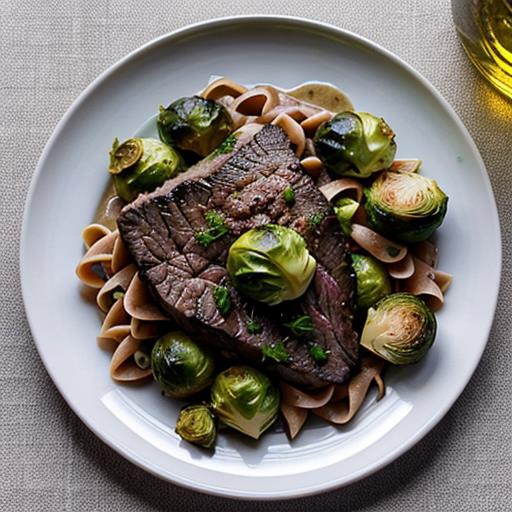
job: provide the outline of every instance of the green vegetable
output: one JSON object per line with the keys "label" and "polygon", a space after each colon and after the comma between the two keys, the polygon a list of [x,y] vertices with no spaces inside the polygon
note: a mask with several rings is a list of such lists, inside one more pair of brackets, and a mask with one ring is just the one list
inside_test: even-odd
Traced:
{"label": "green vegetable", "polygon": [[233,134],[228,135],[224,141],[210,154],[213,156],[224,154],[231,153],[235,148],[238,136],[236,133],[231,133]]}
{"label": "green vegetable", "polygon": [[316,213],[311,214],[308,219],[308,224],[309,222],[310,227],[314,228],[319,226],[321,223],[324,217],[324,213],[320,212],[316,212]]}
{"label": "green vegetable", "polygon": [[151,364],[150,358],[148,354],[145,352],[141,350],[137,350],[134,354],[134,360],[137,366],[141,369],[145,370],[149,368],[150,368]]}
{"label": "green vegetable", "polygon": [[423,301],[414,295],[406,293],[396,293],[387,296],[380,300],[374,307],[369,309],[367,319],[361,337],[361,345],[381,357],[394,364],[399,365],[409,364],[418,362],[423,357],[434,342],[437,326],[435,316]]}
{"label": "green vegetable", "polygon": [[294,230],[282,226],[269,224],[249,230],[239,237],[230,247],[227,262],[227,269],[236,288],[243,293],[255,300],[271,305],[298,298],[305,292],[313,277],[316,267],[316,262],[307,249],[304,239]]}
{"label": "green vegetable", "polygon": [[210,210],[205,213],[204,217],[208,227],[206,230],[195,233],[195,238],[202,246],[207,247],[214,241],[220,238],[229,232],[229,229],[225,223],[223,215],[215,210]]}
{"label": "green vegetable", "polygon": [[309,334],[313,331],[313,325],[311,317],[308,315],[303,315],[298,317],[291,322],[283,324],[290,329],[295,336],[305,336]]}
{"label": "green vegetable", "polygon": [[247,327],[247,331],[251,334],[258,334],[262,332],[263,328],[261,324],[253,320],[252,320],[248,322]]}
{"label": "green vegetable", "polygon": [[213,291],[214,300],[219,311],[223,316],[229,313],[231,309],[231,299],[229,291],[226,287],[222,286],[216,286]]}
{"label": "green vegetable", "polygon": [[151,356],[151,364],[154,377],[166,394],[176,398],[184,398],[199,392],[211,383],[214,370],[214,359],[210,351],[198,344],[181,331],[176,331],[167,334],[158,339],[153,348]]}
{"label": "green vegetable", "polygon": [[352,219],[356,212],[359,207],[359,203],[353,199],[346,197],[337,201],[334,207],[334,212],[345,235],[350,236],[352,229]]}
{"label": "green vegetable", "polygon": [[308,351],[311,356],[317,363],[322,364],[326,362],[328,358],[328,355],[329,351],[328,351],[323,347],[315,343],[314,343],[309,346],[309,347]]}
{"label": "green vegetable", "polygon": [[330,120],[325,122],[317,129],[314,139],[314,144],[317,155],[332,172],[344,176],[353,176],[363,178],[369,177],[372,173],[390,167],[396,152],[396,145],[394,139],[394,133],[384,120],[368,113],[361,112],[357,113],[348,111],[337,114]]}
{"label": "green vegetable", "polygon": [[430,237],[435,230],[441,225],[446,214],[448,198],[435,181],[416,173],[409,173],[386,171],[379,176],[365,192],[366,200],[365,207],[367,212],[370,225],[379,232],[401,242],[412,243],[423,241]]}
{"label": "green vegetable", "polygon": [[119,300],[119,299],[124,297],[125,293],[125,292],[121,290],[117,290],[113,292],[112,296],[115,301]]}
{"label": "green vegetable", "polygon": [[376,259],[372,256],[353,253],[351,256],[352,262],[352,266],[356,276],[357,290],[357,306],[362,309],[366,309],[373,305],[384,296],[390,294],[392,290],[390,279],[385,267]]}
{"label": "green vegetable", "polygon": [[234,366],[224,371],[217,376],[211,388],[211,404],[215,413],[221,421],[233,428],[253,438],[257,439],[276,419],[279,407],[279,392],[267,376],[257,370],[247,366]]}
{"label": "green vegetable", "polygon": [[263,345],[261,349],[262,355],[262,361],[265,361],[267,359],[271,359],[279,363],[287,362],[289,358],[289,355],[282,341],[273,344]]}
{"label": "green vegetable", "polygon": [[292,187],[288,186],[289,187],[286,187],[282,193],[285,203],[289,206],[293,205],[295,201],[295,193]]}
{"label": "green vegetable", "polygon": [[175,431],[184,440],[197,445],[207,448],[212,448],[215,443],[217,431],[215,422],[215,418],[207,406],[203,405],[192,405],[181,409],[176,425]]}
{"label": "green vegetable", "polygon": [[131,138],[120,145],[116,138],[114,142],[110,154],[110,163],[109,170],[112,175],[116,193],[124,200],[128,202],[134,199],[139,193],[152,191],[186,168],[181,156],[172,148],[155,139],[145,138]]}
{"label": "green vegetable", "polygon": [[[161,107],[157,122],[158,132],[162,141],[179,149],[192,152],[204,157],[210,153],[220,145],[233,130],[233,122],[227,110],[218,102],[197,96],[178,99],[166,108]],[[232,143],[231,141],[224,146],[223,153]]]}

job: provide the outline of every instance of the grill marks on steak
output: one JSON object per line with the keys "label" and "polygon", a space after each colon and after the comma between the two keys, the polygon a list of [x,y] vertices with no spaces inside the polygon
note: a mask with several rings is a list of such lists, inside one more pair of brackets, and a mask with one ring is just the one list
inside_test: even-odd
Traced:
{"label": "grill marks on steak", "polygon": [[[330,211],[329,204],[308,176],[304,174],[285,134],[279,127],[267,125],[229,156],[223,155],[213,162],[207,158],[183,175],[167,182],[158,191],[141,196],[124,209],[118,220],[120,232],[137,264],[141,278],[146,282],[162,308],[171,315],[182,328],[197,334],[206,342],[256,363],[261,363],[261,346],[284,340],[291,359],[285,364],[266,363],[285,379],[295,383],[312,386],[343,382],[357,362],[358,350],[356,336],[352,328],[352,312],[350,307],[353,291],[353,283],[346,260],[346,241]],[[234,239],[247,230],[268,223],[277,223],[293,228],[304,236],[310,251],[317,261],[317,270],[307,293],[298,300],[271,308],[256,304],[241,296],[231,285],[225,266],[228,250]],[[330,351],[327,362],[320,366],[310,357],[305,340],[293,338],[283,324],[292,315],[309,314],[313,320],[315,341]],[[193,235],[207,228],[203,213],[213,209],[222,213],[230,232],[204,248]],[[217,285],[226,286],[231,290],[232,310],[224,318],[218,311],[212,294]],[[289,208],[281,194],[289,185],[295,190],[295,204]],[[252,319],[262,326],[261,334],[249,334],[246,326]],[[311,221],[314,215],[324,217],[318,225]],[[184,179],[188,174],[195,179]]]}

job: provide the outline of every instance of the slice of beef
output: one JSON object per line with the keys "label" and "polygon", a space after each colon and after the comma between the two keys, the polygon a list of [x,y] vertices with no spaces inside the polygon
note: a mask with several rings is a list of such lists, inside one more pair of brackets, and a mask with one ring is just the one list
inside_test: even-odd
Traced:
{"label": "slice of beef", "polygon": [[[347,244],[326,200],[310,178],[303,172],[287,137],[278,126],[267,125],[254,135],[245,135],[249,142],[239,141],[233,154],[209,157],[179,177],[168,181],[157,191],[140,197],[125,207],[118,220],[120,233],[137,265],[141,279],[145,281],[161,307],[184,329],[209,344],[256,364],[262,361],[262,346],[283,341],[290,357],[286,363],[265,362],[266,366],[291,382],[312,387],[345,381],[358,360],[358,339],[352,328],[353,280],[347,260]],[[236,238],[247,229],[275,222],[292,228],[304,237],[311,253],[317,261],[317,269],[312,282],[304,296],[295,301],[272,307],[265,307],[242,296],[232,287],[225,266],[228,249]],[[311,339],[329,351],[327,362],[319,364],[309,355],[310,340],[294,337],[284,323],[292,317],[303,314],[311,315],[314,328]],[[194,236],[207,229],[204,213],[213,210],[222,213],[230,232],[205,247]],[[213,294],[217,285],[229,288],[232,304],[230,312],[224,316],[218,311]],[[295,203],[289,207],[283,199],[283,190],[290,186],[295,190]],[[246,328],[251,320],[261,325],[261,332],[252,335]]]}

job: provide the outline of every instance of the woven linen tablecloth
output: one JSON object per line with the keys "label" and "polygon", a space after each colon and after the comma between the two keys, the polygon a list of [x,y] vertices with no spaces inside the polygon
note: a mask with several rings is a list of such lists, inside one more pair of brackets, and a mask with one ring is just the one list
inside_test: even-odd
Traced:
{"label": "woven linen tablecloth", "polygon": [[[76,0],[0,1],[0,360],[0,511],[114,511],[165,510],[227,512],[232,510],[295,511],[369,510],[374,511],[512,511],[512,348],[511,341],[512,307],[511,237],[512,219],[512,105],[487,85],[470,66],[457,39],[451,19],[449,0],[357,0],[313,0],[210,2],[175,0]],[[337,491],[315,497],[276,503],[243,503],[197,494],[156,479],[128,462],[96,438],[65,404],[46,372],[37,353],[25,318],[20,289],[18,265],[19,240],[25,196],[38,158],[56,123],[80,92],[102,71],[136,47],[159,35],[200,20],[227,15],[261,13],[296,15],[320,20],[362,34],[402,57],[432,82],[455,109],[471,133],[485,161],[496,196],[504,241],[504,266],[498,307],[489,343],[475,375],[454,407],[429,435],[400,459],[367,479]]]}

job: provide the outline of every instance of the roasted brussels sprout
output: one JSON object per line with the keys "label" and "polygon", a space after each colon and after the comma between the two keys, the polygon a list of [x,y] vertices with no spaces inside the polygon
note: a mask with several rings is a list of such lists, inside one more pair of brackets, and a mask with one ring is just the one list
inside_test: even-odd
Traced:
{"label": "roasted brussels sprout", "polygon": [[213,100],[207,100],[198,96],[180,98],[165,108],[161,107],[157,122],[159,136],[163,142],[185,151],[190,151],[204,157],[218,147],[231,132],[234,126],[230,115],[223,105]]}
{"label": "roasted brussels sprout", "polygon": [[362,309],[367,309],[379,300],[386,295],[390,294],[392,290],[389,276],[384,266],[377,260],[371,256],[353,253],[351,256],[352,262],[352,266],[356,276],[357,292],[357,306]]}
{"label": "roasted brussels sprout", "polygon": [[371,227],[381,233],[401,242],[412,243],[426,240],[441,224],[446,214],[448,198],[435,181],[416,173],[386,171],[379,176],[365,192],[366,200],[365,207]]}
{"label": "roasted brussels sprout", "polygon": [[420,298],[408,293],[394,293],[383,298],[374,307],[369,309],[367,319],[361,337],[361,345],[381,357],[393,364],[400,365],[416,363],[424,356],[433,343],[436,335],[437,324],[434,314]]}
{"label": "roasted brussels sprout", "polygon": [[337,201],[334,207],[334,212],[343,231],[345,235],[350,236],[352,229],[352,219],[360,205],[356,200],[346,197]]}
{"label": "roasted brussels sprout", "polygon": [[165,394],[177,398],[185,398],[202,390],[210,384],[213,378],[214,366],[214,358],[208,350],[195,342],[181,331],[176,331],[167,334],[158,339],[152,350],[151,357],[151,364],[154,378],[160,385]]}
{"label": "roasted brussels sprout", "polygon": [[114,142],[110,154],[110,162],[109,171],[113,176],[113,180],[116,192],[123,200],[128,202],[134,199],[139,193],[152,191],[159,186],[185,168],[183,158],[172,148],[155,139],[145,138],[131,138],[120,144],[116,138]]}
{"label": "roasted brussels sprout", "polygon": [[215,442],[217,431],[215,421],[215,417],[206,405],[192,405],[181,409],[176,425],[175,431],[184,440],[197,445],[207,448],[212,448]]}
{"label": "roasted brussels sprout", "polygon": [[298,233],[289,228],[277,225],[268,224],[263,226],[251,229],[239,237],[230,247],[227,262],[227,269],[232,279],[234,286],[240,291],[255,300],[271,305],[298,298],[305,292],[313,277],[316,267],[316,261],[309,253],[304,240]]}
{"label": "roasted brussels sprout", "polygon": [[331,171],[339,175],[365,178],[377,171],[387,168],[392,162],[396,152],[396,144],[394,140],[394,133],[384,120],[368,113],[361,112],[357,113],[348,111],[337,114],[330,120],[325,122],[317,129],[314,139],[314,144],[317,155]]}
{"label": "roasted brussels sprout", "polygon": [[211,389],[211,405],[218,418],[227,425],[257,440],[263,432],[275,421],[278,412],[280,399],[279,392],[267,376],[255,369],[247,366],[233,366],[220,373],[216,378]]}

